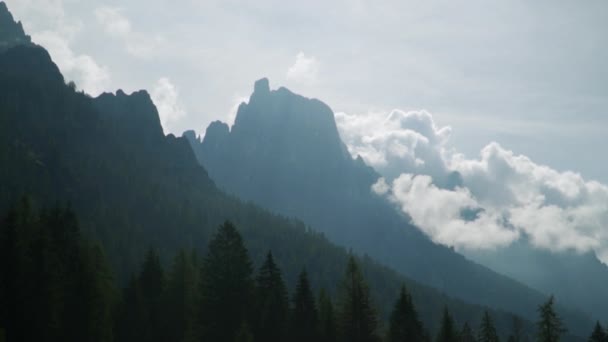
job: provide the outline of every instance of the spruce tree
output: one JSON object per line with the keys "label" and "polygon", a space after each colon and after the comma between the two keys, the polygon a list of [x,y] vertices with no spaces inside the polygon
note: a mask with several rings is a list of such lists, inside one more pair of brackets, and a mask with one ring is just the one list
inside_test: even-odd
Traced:
{"label": "spruce tree", "polygon": [[140,332],[141,336],[140,341],[160,342],[166,340],[166,320],[164,315],[165,311],[164,302],[165,278],[159,256],[154,249],[150,249],[147,254],[138,280],[141,292],[143,304],[145,326],[145,330]]}
{"label": "spruce tree", "polygon": [[112,327],[111,316],[113,301],[113,281],[100,248],[91,245],[81,238],[76,217],[71,210],[59,208],[43,210],[39,213],[33,210],[28,200],[24,200],[11,211],[0,223],[0,260],[2,272],[0,279],[1,304],[0,327],[4,328],[5,339],[9,341],[57,341],[72,340],[107,341],[112,339]]}
{"label": "spruce tree", "polygon": [[588,342],[607,342],[608,340],[608,335],[602,326],[598,321],[595,326],[593,331],[589,338]]}
{"label": "spruce tree", "polygon": [[115,305],[116,304],[117,294],[114,287],[114,278],[106,259],[103,249],[98,244],[83,243],[82,252],[81,270],[75,287],[76,287],[72,301],[78,303],[72,315],[75,319],[68,322],[64,329],[70,331],[74,331],[75,326],[79,326],[80,335],[71,340],[82,340],[86,338],[89,341],[112,341],[114,338],[113,330]]}
{"label": "spruce tree", "polygon": [[498,342],[499,338],[495,327],[492,319],[487,310],[485,310],[483,315],[481,323],[479,330],[478,342]]}
{"label": "spruce tree", "polygon": [[281,274],[280,270],[275,263],[271,252],[269,251],[256,279],[256,289],[255,293],[256,309],[254,332],[256,340],[272,342],[280,342],[284,340],[287,332],[287,328],[289,313],[289,307],[287,290]]}
{"label": "spruce tree", "polygon": [[184,342],[190,342],[198,339],[197,330],[197,310],[199,283],[199,279],[198,264],[196,254],[180,250],[176,256],[173,263],[168,281],[166,301],[167,309],[168,340]]}
{"label": "spruce tree", "polygon": [[313,292],[310,285],[306,271],[304,270],[300,273],[293,299],[293,308],[291,316],[291,341],[298,342],[314,341],[318,340],[318,313]]}
{"label": "spruce tree", "polygon": [[337,340],[336,322],[334,309],[333,304],[331,299],[325,290],[321,289],[318,299],[319,317],[319,342],[336,342]]}
{"label": "spruce tree", "polygon": [[438,342],[458,342],[458,333],[455,327],[454,321],[446,306],[443,312],[440,328],[436,340]]}
{"label": "spruce tree", "polygon": [[369,289],[355,259],[352,255],[348,262],[346,271],[342,283],[339,301],[339,305],[338,324],[341,340],[347,342],[374,342],[379,340],[377,333],[378,320],[374,309],[371,302]]}
{"label": "spruce tree", "polygon": [[465,322],[461,331],[460,336],[460,342],[476,342],[473,332],[468,323],[469,322]]}
{"label": "spruce tree", "polygon": [[538,307],[539,316],[539,320],[537,323],[537,338],[539,342],[556,342],[560,340],[560,336],[566,331],[561,320],[555,311],[554,307],[554,298],[552,295],[547,301]]}
{"label": "spruce tree", "polygon": [[116,317],[115,330],[116,342],[124,342],[135,341],[141,339],[140,332],[144,329],[148,328],[143,298],[137,277],[133,275],[124,289],[122,297]]}
{"label": "spruce tree", "polygon": [[424,329],[422,324],[419,319],[411,298],[404,285],[402,286],[399,297],[396,302],[390,317],[388,337],[388,342],[418,341],[422,341],[424,338]]}
{"label": "spruce tree", "polygon": [[200,319],[202,331],[202,340],[218,342],[234,342],[237,333],[243,325],[249,326],[250,318],[249,316],[254,288],[252,277],[252,265],[240,234],[231,222],[227,221],[219,227],[214,237],[210,242],[207,254],[203,261],[201,270],[200,311]]}

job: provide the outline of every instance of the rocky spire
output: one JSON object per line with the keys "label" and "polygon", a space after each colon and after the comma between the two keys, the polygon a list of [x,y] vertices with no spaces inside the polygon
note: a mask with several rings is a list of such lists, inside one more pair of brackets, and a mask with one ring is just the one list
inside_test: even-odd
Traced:
{"label": "rocky spire", "polygon": [[26,35],[23,29],[21,22],[16,22],[13,17],[5,3],[6,2],[0,2],[0,50],[5,49],[12,47],[16,45],[27,44],[31,44],[31,40],[30,36]]}

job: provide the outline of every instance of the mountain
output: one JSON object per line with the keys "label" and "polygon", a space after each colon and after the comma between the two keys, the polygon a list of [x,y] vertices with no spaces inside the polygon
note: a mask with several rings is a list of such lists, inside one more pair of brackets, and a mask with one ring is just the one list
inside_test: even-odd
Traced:
{"label": "mountain", "polygon": [[[283,215],[299,217],[324,233],[332,241],[344,246],[352,247],[355,252],[367,254],[403,274],[455,297],[477,304],[512,311],[530,319],[536,315],[536,304],[545,296],[522,284],[471,261],[449,248],[433,243],[387,202],[373,194],[371,190],[379,175],[359,158],[353,159],[347,151],[338,133],[332,110],[324,103],[295,94],[285,88],[270,91],[268,79],[261,79],[255,83],[253,93],[248,102],[239,106],[234,124],[230,129],[226,123],[214,122],[209,126],[202,140],[192,132],[185,132],[201,165],[205,166],[211,178],[224,190]],[[586,329],[587,321],[576,314],[565,314],[572,320],[571,325]]]}
{"label": "mountain", "polygon": [[21,22],[16,22],[4,2],[0,2],[0,51],[11,47],[17,45],[27,44],[31,44],[31,37],[25,34],[24,30],[22,26]]}
{"label": "mountain", "polygon": [[[120,284],[124,284],[139,267],[148,248],[155,247],[165,262],[181,248],[193,248],[203,254],[210,238],[223,220],[230,219],[239,227],[255,265],[260,265],[268,250],[272,250],[290,288],[294,288],[299,273],[304,266],[317,290],[323,287],[334,293],[339,279],[344,272],[349,253],[299,221],[272,214],[250,203],[245,203],[219,190],[198,162],[187,140],[162,133],[157,111],[147,92],[141,91],[128,95],[121,91],[93,98],[67,85],[59,70],[43,47],[27,44],[12,47],[0,53],[0,177],[0,212],[4,212],[26,194],[40,208],[68,204],[78,217],[83,234],[100,242]],[[402,283],[406,284],[426,326],[435,331],[444,305],[448,306],[458,322],[477,323],[485,308],[448,297],[439,291],[422,285],[385,267],[368,257],[361,257],[361,263],[377,306],[386,319]],[[501,334],[507,334],[511,325],[511,314],[498,310],[491,310]],[[537,295],[530,299],[539,301],[545,299]],[[534,327],[527,323],[528,332]]]}
{"label": "mountain", "polygon": [[608,284],[608,267],[600,261],[593,252],[581,253],[573,251],[554,252],[535,248],[526,240],[515,243],[508,247],[494,250],[478,251],[467,251],[466,255],[476,261],[502,273],[512,278],[523,282],[536,289],[549,293],[553,293],[564,304],[588,313],[596,319],[601,320],[608,316],[608,293],[604,284]]}

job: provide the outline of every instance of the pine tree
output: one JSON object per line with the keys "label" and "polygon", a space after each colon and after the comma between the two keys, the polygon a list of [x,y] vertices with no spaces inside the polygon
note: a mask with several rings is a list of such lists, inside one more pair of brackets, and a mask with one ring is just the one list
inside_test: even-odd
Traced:
{"label": "pine tree", "polygon": [[216,234],[209,244],[208,253],[203,262],[201,274],[200,309],[200,317],[203,333],[202,340],[218,342],[234,342],[237,333],[241,327],[249,321],[250,308],[253,303],[252,299],[254,288],[252,277],[252,266],[241,236],[231,222],[227,221],[219,227]]}
{"label": "pine tree", "polygon": [[554,302],[554,298],[552,295],[546,302],[538,307],[538,310],[540,318],[537,324],[537,337],[539,342],[556,342],[560,340],[560,336],[566,331],[561,320],[553,308]]}
{"label": "pine tree", "polygon": [[145,313],[145,330],[140,332],[141,335],[140,340],[145,341],[158,342],[166,340],[165,312],[164,303],[165,278],[159,256],[154,249],[150,249],[147,254],[138,280],[143,302],[143,306]]}
{"label": "pine tree", "polygon": [[67,322],[68,326],[63,329],[70,331],[74,331],[77,325],[82,335],[76,336],[72,340],[85,340],[85,336],[88,341],[113,341],[113,336],[114,312],[117,295],[114,288],[114,278],[106,259],[103,250],[99,245],[86,243],[84,246],[82,253],[81,271],[74,295],[74,299],[79,302],[81,309],[75,308],[75,314],[81,316],[71,321]]}
{"label": "pine tree", "polygon": [[256,340],[272,342],[279,342],[284,340],[287,332],[287,328],[289,313],[289,307],[287,290],[279,269],[275,263],[271,252],[269,251],[256,279],[256,289],[255,293],[256,309],[254,332]]}
{"label": "pine tree", "polygon": [[331,299],[324,289],[320,290],[318,302],[319,314],[319,342],[336,342],[337,340],[336,323],[334,310],[333,305]]}
{"label": "pine tree", "polygon": [[485,310],[483,315],[481,324],[479,330],[478,342],[498,342],[499,340],[497,332],[492,319],[487,310]]}
{"label": "pine tree", "polygon": [[424,338],[424,329],[419,319],[411,298],[404,285],[402,286],[398,300],[396,302],[390,317],[388,339],[389,342],[415,341],[422,341]]}
{"label": "pine tree", "polygon": [[194,252],[188,253],[184,250],[180,250],[176,256],[173,263],[168,282],[167,291],[167,304],[168,340],[172,341],[187,342],[195,341],[198,339],[197,328],[198,323],[197,318],[197,310],[199,282],[199,276],[197,258]]}
{"label": "pine tree", "polygon": [[607,342],[608,340],[608,335],[602,326],[598,321],[595,326],[593,331],[588,341],[591,342]]}
{"label": "pine tree", "polygon": [[116,318],[115,329],[116,342],[127,342],[139,340],[141,338],[140,333],[143,329],[147,329],[148,325],[146,319],[146,313],[143,298],[137,277],[132,276],[127,285],[123,290],[122,298]]}
{"label": "pine tree", "polygon": [[305,269],[300,273],[293,299],[293,308],[291,316],[291,341],[298,342],[314,341],[318,340],[318,314],[314,296]]}
{"label": "pine tree", "polygon": [[460,336],[460,342],[476,342],[473,332],[468,323],[469,322],[465,322],[461,331]]}
{"label": "pine tree", "polygon": [[59,208],[44,210],[39,213],[33,210],[28,200],[24,200],[2,220],[0,227],[0,260],[2,272],[0,279],[0,327],[5,328],[4,334],[7,341],[56,341],[71,340],[108,341],[112,339],[112,327],[111,316],[113,301],[113,281],[100,247],[91,245],[81,238],[76,217],[71,210]]}
{"label": "pine tree", "polygon": [[378,322],[375,310],[373,308],[368,287],[355,259],[352,255],[348,262],[346,272],[342,283],[339,307],[338,323],[341,340],[347,342],[365,342],[378,341],[377,328]]}
{"label": "pine tree", "polygon": [[454,321],[446,306],[443,312],[440,329],[437,336],[436,341],[439,342],[458,342],[458,334],[455,327]]}

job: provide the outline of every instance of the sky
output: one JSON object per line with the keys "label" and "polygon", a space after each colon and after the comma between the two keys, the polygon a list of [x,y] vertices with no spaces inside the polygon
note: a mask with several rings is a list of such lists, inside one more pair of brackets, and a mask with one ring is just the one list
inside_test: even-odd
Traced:
{"label": "sky", "polygon": [[[360,154],[384,176],[373,190],[395,202],[435,241],[462,248],[490,248],[507,245],[526,233],[539,248],[594,250],[608,261],[608,187],[608,103],[608,2],[602,0],[576,1],[494,1],[379,1],[357,0],[316,1],[154,0],[109,1],[89,0],[4,0],[34,41],[46,47],[68,80],[74,80],[79,88],[95,96],[105,91],[147,89],[158,107],[165,132],[179,134],[190,128],[202,134],[211,120],[233,121],[238,104],[248,99],[256,79],[269,77],[272,89],[283,85],[300,94],[321,99],[334,110],[340,132],[353,155]],[[448,189],[439,185],[455,170],[463,176],[460,189]],[[469,220],[461,218],[463,209],[477,214]]]}

